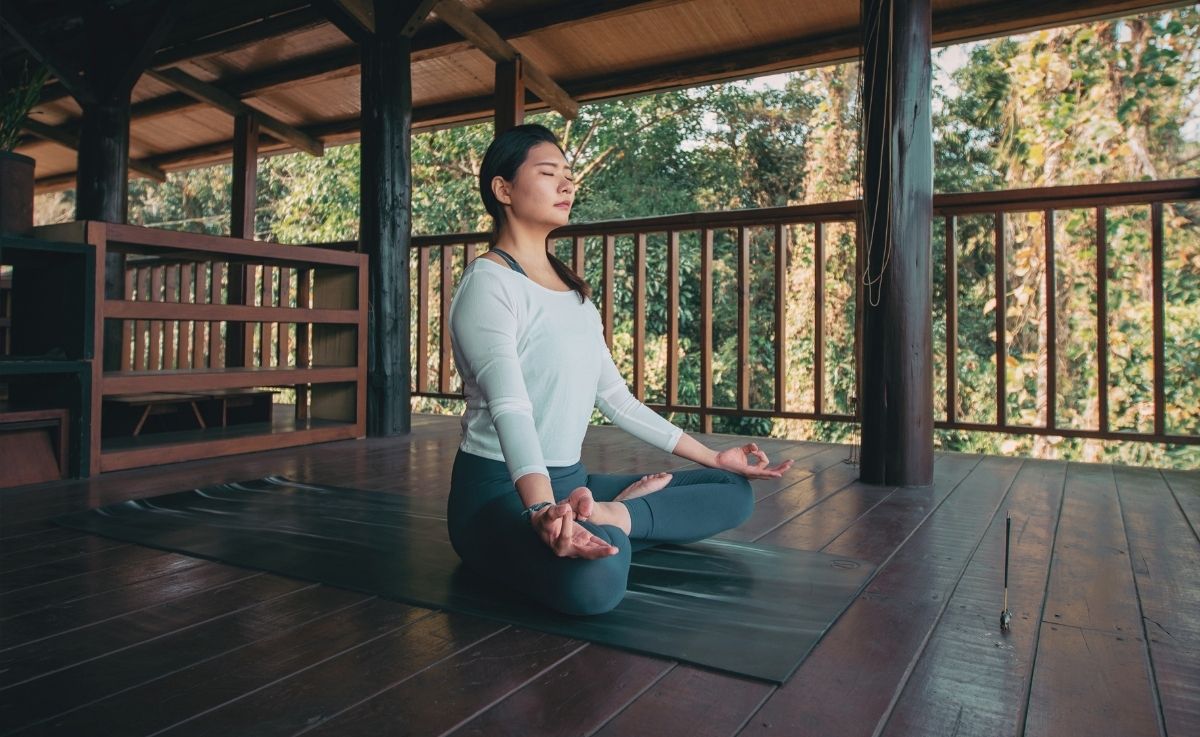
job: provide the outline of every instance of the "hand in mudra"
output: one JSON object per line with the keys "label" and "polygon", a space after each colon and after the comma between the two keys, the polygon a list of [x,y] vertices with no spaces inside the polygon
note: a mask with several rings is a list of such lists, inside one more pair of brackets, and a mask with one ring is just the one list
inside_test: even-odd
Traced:
{"label": "hand in mudra", "polygon": [[591,559],[606,557],[617,553],[618,549],[593,534],[576,521],[591,517],[595,505],[590,492],[584,488],[573,492],[568,500],[542,509],[532,516],[531,523],[540,538],[558,557],[573,557]]}
{"label": "hand in mudra", "polygon": [[717,454],[715,467],[737,473],[749,479],[757,479],[778,478],[792,466],[793,462],[790,458],[771,468],[767,455],[754,443],[749,443],[743,446],[726,449]]}

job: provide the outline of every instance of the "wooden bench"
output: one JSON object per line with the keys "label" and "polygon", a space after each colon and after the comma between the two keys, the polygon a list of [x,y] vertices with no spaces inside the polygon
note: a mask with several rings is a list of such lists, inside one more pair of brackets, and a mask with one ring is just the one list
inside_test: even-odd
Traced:
{"label": "wooden bench", "polygon": [[132,408],[141,408],[141,412],[131,433],[136,438],[142,430],[148,418],[152,415],[177,414],[181,407],[190,408],[200,429],[206,429],[207,425],[200,410],[198,403],[207,397],[202,394],[155,392],[109,396],[104,398],[105,403]]}

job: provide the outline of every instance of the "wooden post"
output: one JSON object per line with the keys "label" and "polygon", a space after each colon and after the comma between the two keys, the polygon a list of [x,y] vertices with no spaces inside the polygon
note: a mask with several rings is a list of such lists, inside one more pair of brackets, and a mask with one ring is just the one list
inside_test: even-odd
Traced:
{"label": "wooden post", "polygon": [[[242,114],[235,117],[232,173],[231,236],[251,240],[254,236],[259,123],[253,114]],[[253,332],[247,323],[229,322],[226,333],[226,366],[246,366],[252,364],[253,344]],[[252,304],[254,267],[231,265],[228,272],[227,301],[231,304]]]}
{"label": "wooden post", "polygon": [[864,170],[863,177],[865,290],[863,303],[861,481],[876,484],[919,486],[932,484],[933,444],[931,286],[932,156],[931,111],[931,0],[863,0],[861,17],[864,31],[863,79]]}
{"label": "wooden post", "polygon": [[374,33],[363,38],[361,82],[361,182],[360,249],[369,255],[368,399],[367,431],[370,436],[388,436],[407,433],[411,430],[409,263],[411,236],[411,130],[412,116],[411,37],[403,33],[412,10],[392,0],[374,0]]}
{"label": "wooden post", "polygon": [[494,129],[496,135],[524,122],[525,90],[524,69],[521,55],[517,55],[512,61],[495,63],[495,122]]}

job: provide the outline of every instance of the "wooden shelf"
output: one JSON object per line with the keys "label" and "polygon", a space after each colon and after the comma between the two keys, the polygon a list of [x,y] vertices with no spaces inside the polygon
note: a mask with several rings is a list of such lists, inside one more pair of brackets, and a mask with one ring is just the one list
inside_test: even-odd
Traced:
{"label": "wooden shelf", "polygon": [[[43,361],[10,362],[9,373],[77,372],[87,389],[91,416],[83,441],[90,452],[91,473],[364,436],[366,423],[367,256],[360,253],[89,221],[34,228],[37,240],[19,239],[45,251],[88,252],[93,260],[91,277],[70,306],[54,309],[83,321],[89,352],[95,346],[96,358],[82,366]],[[251,422],[237,427],[199,428],[185,438],[168,431],[139,433],[137,445],[114,445],[103,431],[107,396],[149,394],[200,394],[255,387],[295,387],[296,406],[274,405],[276,410],[295,413],[291,424]],[[105,274],[109,254],[122,254],[122,274]],[[105,281],[123,285],[123,298],[105,298]],[[62,299],[60,278],[48,296]],[[25,350],[29,355],[51,350],[45,347]]]}
{"label": "wooden shelf", "polygon": [[288,367],[238,367],[203,369],[104,372],[101,392],[104,396],[148,392],[191,392],[213,389],[243,388],[259,386],[290,386],[300,384],[315,384],[353,382],[358,380],[359,369],[355,366],[302,368]]}

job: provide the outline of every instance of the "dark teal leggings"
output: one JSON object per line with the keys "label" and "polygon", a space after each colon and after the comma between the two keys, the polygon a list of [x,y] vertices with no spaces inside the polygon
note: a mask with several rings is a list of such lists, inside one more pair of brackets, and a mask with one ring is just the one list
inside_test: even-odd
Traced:
{"label": "dark teal leggings", "polygon": [[[523,506],[504,462],[484,458],[460,450],[455,457],[448,507],[449,535],[455,550],[468,567],[503,586],[522,592],[556,611],[578,615],[601,614],[617,606],[625,593],[632,552],[658,544],[695,542],[739,525],[750,516],[754,500],[749,481],[736,473],[707,468],[675,472],[667,488],[626,502],[632,523],[629,537],[616,527],[582,523],[589,531],[618,548],[616,555],[594,560],[557,557],[521,515]],[[620,491],[641,478],[642,474],[589,474],[581,462],[571,466],[549,468],[555,500],[563,501],[578,486],[588,486],[597,501],[611,501]]]}

